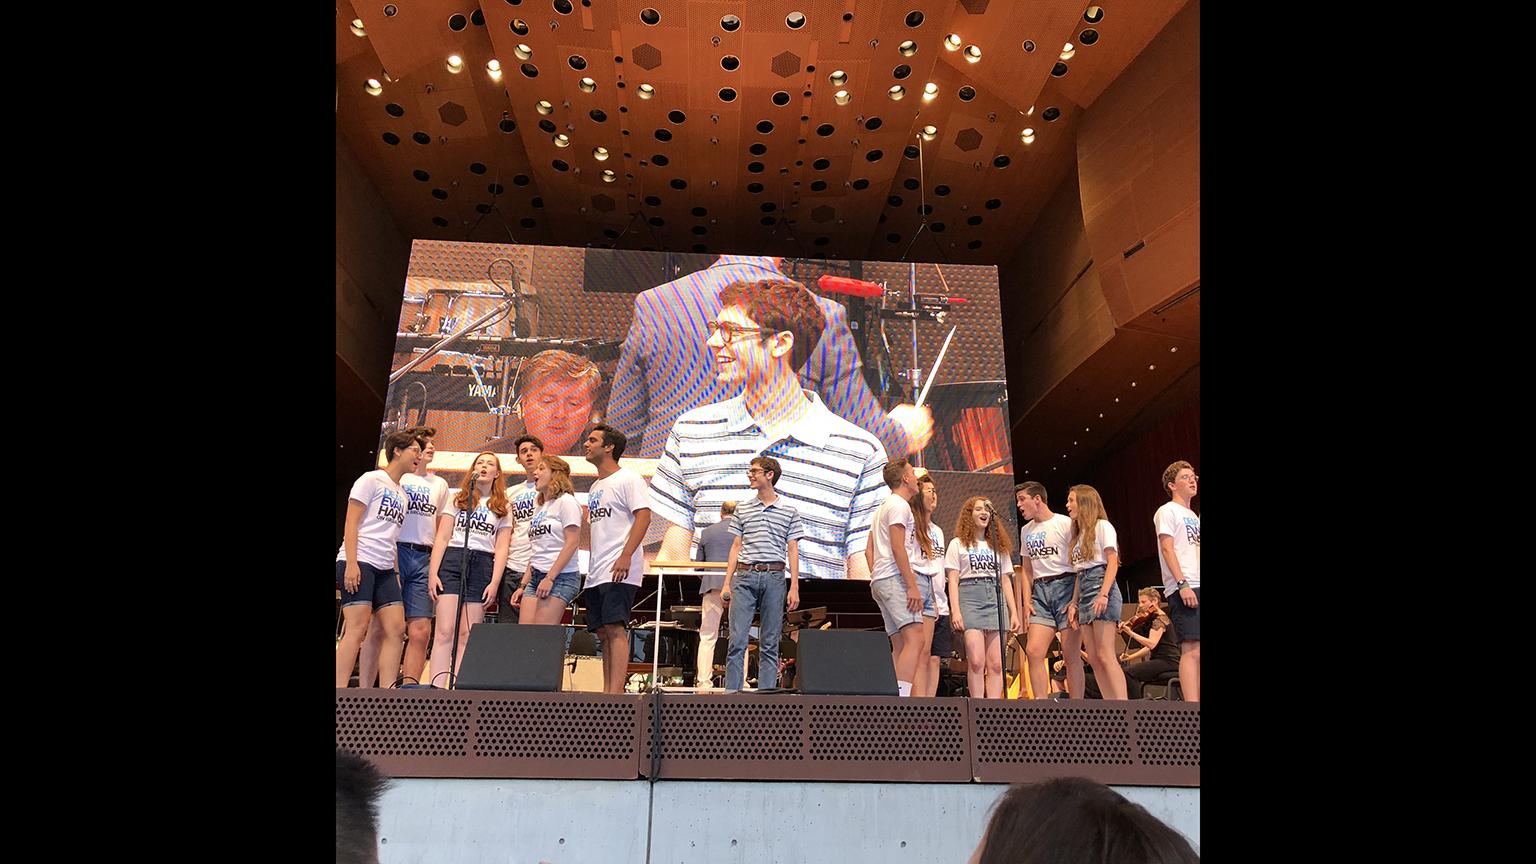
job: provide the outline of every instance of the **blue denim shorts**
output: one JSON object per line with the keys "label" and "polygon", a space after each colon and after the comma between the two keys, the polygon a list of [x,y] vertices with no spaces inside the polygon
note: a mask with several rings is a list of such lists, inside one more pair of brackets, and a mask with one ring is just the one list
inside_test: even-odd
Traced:
{"label": "blue denim shorts", "polygon": [[429,569],[431,554],[430,548],[423,551],[405,543],[397,543],[397,559],[400,570],[401,592],[407,619],[432,617],[434,612],[429,593]]}
{"label": "blue denim shorts", "polygon": [[347,590],[344,583],[345,561],[336,561],[336,584],[342,595],[342,603],[343,607],[371,603],[373,609],[377,610],[401,602],[400,584],[394,570],[376,568],[366,563],[359,562],[358,566],[361,574],[358,590],[354,592]]}
{"label": "blue denim shorts", "polygon": [[1037,578],[1033,581],[1032,599],[1034,608],[1027,623],[1044,625],[1059,631],[1068,629],[1068,610],[1071,604],[1074,586],[1076,581],[1074,573],[1047,582]]}
{"label": "blue denim shorts", "polygon": [[[548,599],[558,598],[562,605],[569,605],[582,590],[583,578],[579,571],[567,571],[556,575],[553,586]],[[525,598],[531,595],[536,597],[535,593],[540,582],[547,577],[548,573],[531,567],[531,579],[529,585],[524,592]]]}
{"label": "blue denim shorts", "polygon": [[1107,599],[1107,604],[1104,614],[1095,617],[1092,613],[1092,605],[1095,598],[1102,590],[1106,574],[1106,567],[1102,564],[1083,571],[1079,571],[1077,575],[1081,586],[1079,594],[1079,623],[1084,624],[1096,621],[1106,621],[1117,625],[1121,618],[1123,602],[1118,581],[1111,589]]}
{"label": "blue denim shorts", "polygon": [[917,578],[917,585],[923,601],[923,609],[917,613],[910,612],[907,607],[906,584],[900,575],[871,581],[871,592],[881,612],[887,635],[894,635],[903,627],[914,623],[921,624],[924,617],[937,618],[933,600],[931,581],[926,578]]}

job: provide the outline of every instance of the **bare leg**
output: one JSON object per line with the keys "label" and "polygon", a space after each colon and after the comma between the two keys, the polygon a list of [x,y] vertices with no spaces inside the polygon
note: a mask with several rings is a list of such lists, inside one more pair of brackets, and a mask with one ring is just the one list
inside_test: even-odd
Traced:
{"label": "bare leg", "polygon": [[387,688],[393,686],[398,678],[406,626],[404,618],[404,609],[402,604],[394,604],[378,609],[375,615],[375,625],[369,629],[382,631],[383,636],[377,660],[378,666],[376,673],[379,677],[379,686]]}
{"label": "bare leg", "polygon": [[1004,697],[1004,688],[1005,684],[1000,649],[1000,635],[998,631],[984,631],[984,659],[986,698],[991,699],[1000,699]]}
{"label": "bare leg", "polygon": [[1179,663],[1180,688],[1185,702],[1199,702],[1199,677],[1200,673],[1199,640],[1180,642],[1182,653]]}
{"label": "bare leg", "polygon": [[1096,621],[1091,624],[1087,640],[1090,659],[1103,699],[1124,700],[1128,698],[1125,676],[1115,653],[1115,625],[1107,621]]}
{"label": "bare leg", "polygon": [[1033,698],[1038,699],[1049,698],[1051,676],[1047,667],[1047,655],[1056,633],[1051,626],[1031,622],[1028,627],[1026,641],[1026,653],[1030,682]]}
{"label": "bare leg", "polygon": [[971,698],[986,698],[985,665],[985,631],[974,629],[965,629],[963,633],[966,657],[968,691]]}
{"label": "bare leg", "polygon": [[924,615],[920,624],[917,644],[914,647],[912,689],[912,694],[919,696],[927,694],[929,665],[927,661],[931,647],[933,630],[937,619]]}
{"label": "bare leg", "polygon": [[454,621],[458,608],[458,594],[439,594],[436,606],[436,624],[431,655],[432,659],[432,686],[448,689],[452,682],[452,676],[449,672],[449,663],[453,647],[453,635]]}
{"label": "bare leg", "polygon": [[[337,649],[336,666],[337,687],[344,688],[348,686],[354,664],[358,661],[359,649],[369,629],[372,616],[371,604],[359,603],[343,607],[344,630]],[[365,682],[360,681],[360,686]]]}
{"label": "bare leg", "polygon": [[927,684],[926,691],[923,695],[930,697],[935,697],[940,675],[940,657],[930,654],[927,662],[928,670],[928,676],[925,680]]}
{"label": "bare leg", "polygon": [[419,683],[424,683],[421,678],[424,672],[428,644],[432,636],[432,619],[425,617],[408,619],[407,624],[407,643],[404,653],[403,675]]}
{"label": "bare leg", "polygon": [[1069,629],[1061,631],[1068,690],[1072,699],[1083,699],[1085,682],[1082,657],[1083,628],[1079,627],[1078,631]]}
{"label": "bare leg", "polygon": [[[379,686],[379,655],[385,639],[384,627],[371,626],[363,639],[358,660],[360,688],[371,688]],[[384,682],[386,687],[394,681]]]}
{"label": "bare leg", "polygon": [[626,679],[629,653],[629,644],[624,624],[608,624],[601,627],[601,636],[603,640],[603,658],[605,678],[605,693],[623,693]]}
{"label": "bare leg", "polygon": [[917,670],[920,650],[927,646],[920,643],[923,625],[918,623],[903,626],[895,636],[898,655],[898,661],[895,672],[899,683],[904,681],[911,685]]}
{"label": "bare leg", "polygon": [[518,624],[531,624],[538,623],[538,614],[541,603],[535,594],[536,583],[531,583],[529,589],[525,590],[524,595],[520,602],[518,617]]}

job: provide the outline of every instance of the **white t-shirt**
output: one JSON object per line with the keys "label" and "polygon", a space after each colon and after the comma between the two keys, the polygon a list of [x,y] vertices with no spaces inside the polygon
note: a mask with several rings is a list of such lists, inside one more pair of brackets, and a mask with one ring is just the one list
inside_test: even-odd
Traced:
{"label": "white t-shirt", "polygon": [[944,563],[945,569],[957,571],[959,580],[996,580],[999,576],[999,560],[987,540],[977,539],[972,547],[963,547],[958,537],[951,541],[946,551]]}
{"label": "white t-shirt", "polygon": [[1071,520],[1066,514],[1055,513],[1042,524],[1033,520],[1020,527],[1021,553],[1029,558],[1034,579],[1048,578],[1075,572],[1069,557],[1071,530]]}
{"label": "white t-shirt", "polygon": [[1099,519],[1095,528],[1094,547],[1094,556],[1086,561],[1081,556],[1075,541],[1071,541],[1070,555],[1073,566],[1076,571],[1081,572],[1096,566],[1107,565],[1106,549],[1117,549],[1117,534],[1111,523],[1104,519]]}
{"label": "white t-shirt", "polygon": [[513,526],[506,566],[520,579],[528,564],[531,552],[529,541],[529,529],[536,507],[537,488],[531,478],[523,484],[508,489],[509,509],[509,520]]}
{"label": "white t-shirt", "polygon": [[[364,513],[358,528],[357,543],[358,561],[383,570],[394,570],[396,555],[395,544],[405,517],[406,499],[402,488],[393,481],[386,471],[379,469],[364,474],[355,482],[349,493],[349,499],[364,504]],[[344,540],[335,560],[346,561]]]}
{"label": "white t-shirt", "polygon": [[441,513],[444,500],[449,493],[449,486],[446,480],[436,474],[424,476],[408,473],[403,475],[400,484],[407,499],[407,511],[404,524],[396,541],[431,546],[435,539],[437,518]]}
{"label": "white t-shirt", "polygon": [[1192,588],[1200,586],[1200,517],[1190,509],[1171,500],[1156,511],[1154,521],[1156,532],[1159,537],[1158,559],[1161,571],[1165,595],[1171,595],[1177,592],[1177,577],[1169,572],[1167,563],[1161,551],[1160,536],[1166,534],[1173,538],[1174,551],[1182,570],[1182,575]]}
{"label": "white t-shirt", "polygon": [[941,616],[950,614],[947,599],[947,593],[944,569],[945,551],[943,532],[937,525],[929,522],[929,535],[934,551],[934,558],[924,558],[920,548],[912,562],[915,575],[919,578],[928,578],[933,589],[933,593],[936,615]]}
{"label": "white t-shirt", "polygon": [[[548,573],[565,543],[565,528],[572,526],[579,528],[581,523],[581,506],[571,493],[565,493],[553,501],[547,501],[536,510],[530,520],[527,532],[531,550],[531,562],[534,569]],[[578,556],[572,553],[561,573],[579,573]],[[524,571],[520,571],[518,575],[519,581]]]}
{"label": "white t-shirt", "polygon": [[872,581],[901,575],[895,559],[890,539],[890,527],[897,525],[905,525],[905,547],[909,562],[916,564],[919,554],[915,533],[915,520],[909,502],[893,492],[877,509],[872,522],[871,535],[875,550],[873,571],[871,577]]}
{"label": "white t-shirt", "polygon": [[[590,587],[611,582],[613,569],[625,545],[637,511],[650,509],[648,484],[637,472],[621,467],[614,473],[593,483],[588,494],[588,514],[591,546],[590,569],[585,585]],[[639,586],[643,577],[644,561],[642,545],[637,545],[630,561],[626,583]]]}
{"label": "white t-shirt", "polygon": [[467,514],[458,507],[456,500],[459,493],[453,493],[448,496],[445,502],[443,514],[452,520],[454,530],[449,537],[448,548],[462,548],[464,544],[466,517],[469,523],[469,549],[494,553],[495,533],[511,525],[509,516],[497,516],[489,510],[487,498],[482,497],[473,511]]}

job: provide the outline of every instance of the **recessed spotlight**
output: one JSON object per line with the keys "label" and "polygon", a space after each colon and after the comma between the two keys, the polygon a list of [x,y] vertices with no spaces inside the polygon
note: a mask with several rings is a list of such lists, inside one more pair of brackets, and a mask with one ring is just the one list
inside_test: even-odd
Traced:
{"label": "recessed spotlight", "polygon": [[1170,353],[1177,353],[1178,349],[1177,346],[1174,346],[1170,348]]}
{"label": "recessed spotlight", "polygon": [[1065,43],[1059,58],[1060,60],[1065,61],[1070,60],[1075,54],[1075,48],[1071,42]]}
{"label": "recessed spotlight", "polygon": [[923,127],[922,132],[921,132],[923,140],[930,141],[935,138],[938,130],[934,125],[928,125]]}
{"label": "recessed spotlight", "polygon": [[1024,144],[1032,144],[1035,140],[1036,136],[1034,130],[1031,128],[1025,128],[1021,133],[1021,139]]}
{"label": "recessed spotlight", "polygon": [[851,94],[845,90],[839,90],[834,93],[834,101],[839,105],[847,105],[851,100]]}
{"label": "recessed spotlight", "polygon": [[1104,415],[1101,411],[1098,416],[1101,420],[1104,416]]}
{"label": "recessed spotlight", "polygon": [[570,140],[569,136],[563,133],[557,133],[552,139],[556,147],[563,148],[570,146]]}
{"label": "recessed spotlight", "polygon": [[641,83],[638,88],[638,94],[640,99],[651,99],[655,94],[655,88],[651,85],[647,83]]}
{"label": "recessed spotlight", "polygon": [[1073,442],[1073,446],[1077,446],[1078,445],[1078,441],[1074,440]]}
{"label": "recessed spotlight", "polygon": [[354,18],[351,22],[350,27],[352,32],[359,37],[366,37],[366,32],[364,22],[360,19]]}
{"label": "recessed spotlight", "polygon": [[898,51],[901,55],[910,57],[917,53],[917,43],[911,40],[907,40],[898,45]]}
{"label": "recessed spotlight", "polygon": [[946,49],[951,51],[958,50],[963,42],[961,38],[958,34],[952,33],[945,36],[945,45]]}
{"label": "recessed spotlight", "polygon": [[583,92],[588,93],[594,92],[597,86],[595,80],[589,77],[584,77],[578,80],[578,86]]}
{"label": "recessed spotlight", "polygon": [[611,183],[616,181],[616,175],[614,171],[609,169],[604,169],[601,173],[601,175],[603,182]]}
{"label": "recessed spotlight", "polygon": [[1117,403],[1121,400],[1120,399],[1119,397],[1115,397],[1113,401]]}
{"label": "recessed spotlight", "polygon": [[1032,105],[1028,111],[1026,112],[1026,116],[1032,116],[1034,112],[1036,106]]}
{"label": "recessed spotlight", "polygon": [[835,70],[829,76],[829,81],[832,85],[842,87],[848,82],[848,76],[846,72],[842,70]]}
{"label": "recessed spotlight", "polygon": [[938,90],[938,85],[934,82],[927,82],[924,87],[923,101],[931,101],[936,97]]}
{"label": "recessed spotlight", "polygon": [[514,46],[514,54],[518,59],[525,60],[531,59],[533,51],[529,46],[523,43],[520,43]]}
{"label": "recessed spotlight", "polygon": [[888,91],[888,97],[894,101],[902,99],[905,94],[905,88],[900,85],[893,85]]}
{"label": "recessed spotlight", "polygon": [[599,161],[604,161],[608,159],[610,154],[606,147],[599,146],[594,148],[593,153],[594,158]]}
{"label": "recessed spotlight", "polygon": [[1149,364],[1148,369],[1150,371],[1155,371],[1156,367],[1155,364]]}
{"label": "recessed spotlight", "polygon": [[377,79],[369,78],[365,83],[365,90],[368,94],[376,96],[382,94],[382,85]]}
{"label": "recessed spotlight", "polygon": [[447,58],[446,67],[449,72],[456,74],[463,71],[464,65],[462,58],[458,55],[451,55]]}
{"label": "recessed spotlight", "polygon": [[975,45],[967,45],[964,51],[965,59],[969,62],[973,63],[978,62],[981,56],[981,49]]}
{"label": "recessed spotlight", "polygon": [[1133,381],[1132,381],[1130,385],[1133,389],[1137,386],[1137,382]]}
{"label": "recessed spotlight", "polygon": [[502,76],[502,68],[500,62],[493,58],[487,62],[487,71],[492,80],[500,80]]}
{"label": "recessed spotlight", "polygon": [[1089,427],[1085,427],[1084,431],[1089,433],[1090,429]]}
{"label": "recessed spotlight", "polygon": [[539,114],[544,115],[552,114],[553,110],[552,104],[546,100],[541,100],[536,103],[536,110]]}

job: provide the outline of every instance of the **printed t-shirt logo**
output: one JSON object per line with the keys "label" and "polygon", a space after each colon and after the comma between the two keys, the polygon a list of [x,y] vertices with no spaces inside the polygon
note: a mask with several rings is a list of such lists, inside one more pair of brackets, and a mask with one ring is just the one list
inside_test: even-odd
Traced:
{"label": "printed t-shirt logo", "polygon": [[397,524],[403,524],[405,516],[405,506],[399,495],[392,490],[386,489],[381,496],[377,513],[377,518]]}
{"label": "printed t-shirt logo", "polygon": [[1059,547],[1046,545],[1046,531],[1042,530],[1026,535],[1026,550],[1030,558],[1036,559],[1059,554]]}
{"label": "printed t-shirt logo", "polygon": [[1200,546],[1200,528],[1199,521],[1188,517],[1184,517],[1184,523],[1186,530],[1186,538],[1188,542],[1196,546]]}
{"label": "printed t-shirt logo", "polygon": [[417,514],[431,516],[437,512],[437,506],[430,501],[431,489],[428,487],[410,484],[405,484],[403,488],[408,498],[408,513],[413,515]]}
{"label": "printed t-shirt logo", "polygon": [[603,495],[603,490],[594,490],[589,495],[589,521],[605,518],[613,515],[613,508],[610,506],[602,506],[601,503]]}

